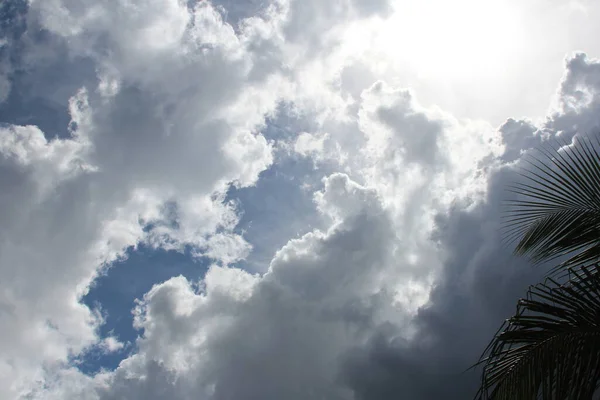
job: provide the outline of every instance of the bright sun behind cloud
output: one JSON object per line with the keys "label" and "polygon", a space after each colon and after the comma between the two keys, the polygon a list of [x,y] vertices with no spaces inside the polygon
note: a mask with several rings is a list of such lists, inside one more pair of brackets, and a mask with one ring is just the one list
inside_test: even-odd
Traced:
{"label": "bright sun behind cloud", "polygon": [[397,50],[390,55],[397,60],[409,64],[418,71],[420,76],[438,78],[442,75],[446,78],[471,76],[503,69],[501,60],[510,58],[518,53],[525,39],[525,32],[521,27],[519,11],[508,2],[484,2],[473,0],[446,1],[442,0],[424,0],[422,1],[400,1],[396,5],[394,14],[380,30],[377,41],[384,48]]}

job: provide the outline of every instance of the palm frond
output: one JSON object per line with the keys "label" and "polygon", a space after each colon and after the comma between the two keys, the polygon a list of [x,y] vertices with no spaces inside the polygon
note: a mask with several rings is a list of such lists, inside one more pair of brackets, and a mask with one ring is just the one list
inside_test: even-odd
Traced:
{"label": "palm frond", "polygon": [[595,143],[589,138],[578,139],[572,146],[564,146],[560,149],[549,147],[540,149],[542,157],[533,157],[528,161],[529,167],[521,174],[525,181],[512,185],[509,190],[518,195],[517,199],[508,201],[505,223],[505,238],[510,242],[518,241],[514,252],[519,255],[529,255],[534,264],[564,256],[570,256],[567,260],[559,264],[555,271],[584,263],[600,261],[600,149],[600,140],[596,137]]}
{"label": "palm frond", "polygon": [[549,277],[545,283],[531,287],[525,299],[520,300],[515,315],[504,323],[476,365],[483,365],[482,383],[475,399],[484,400],[490,399],[499,400],[572,399],[576,400],[591,399],[600,380],[600,275],[597,264],[570,270],[571,280],[561,285]]}

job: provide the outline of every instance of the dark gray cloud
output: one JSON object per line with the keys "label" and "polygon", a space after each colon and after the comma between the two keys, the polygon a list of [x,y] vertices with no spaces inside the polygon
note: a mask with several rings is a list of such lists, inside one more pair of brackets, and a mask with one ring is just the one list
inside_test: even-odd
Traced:
{"label": "dark gray cloud", "polygon": [[420,309],[414,320],[417,331],[413,340],[403,340],[394,336],[394,331],[385,330],[375,335],[367,346],[349,353],[345,374],[346,382],[355,389],[361,399],[381,399],[402,398],[414,400],[441,398],[456,400],[472,397],[477,388],[479,370],[465,372],[477,359],[502,322],[513,313],[518,299],[523,296],[528,286],[537,282],[543,273],[542,269],[532,269],[526,260],[518,259],[511,255],[510,247],[501,246],[501,199],[506,197],[505,187],[518,178],[512,168],[504,167],[491,174],[486,202],[468,211],[457,206],[446,214],[437,216],[434,236],[446,258],[440,275],[431,294],[429,303]]}
{"label": "dark gray cloud", "polygon": [[556,134],[562,130],[561,141],[568,141],[576,133],[588,133],[597,123],[598,85],[600,74],[598,61],[589,59],[581,53],[567,59],[565,75],[556,99],[559,109],[551,114],[541,127],[536,127],[531,121],[510,119],[499,128],[505,148],[499,160],[514,164],[494,167],[488,178],[487,194],[484,201],[472,209],[464,209],[459,204],[447,212],[436,216],[436,227],[433,236],[445,255],[443,266],[428,303],[420,309],[414,320],[417,330],[414,340],[399,339],[392,328],[386,327],[372,337],[368,345],[348,353],[345,369],[345,381],[354,388],[360,399],[382,399],[401,398],[420,400],[439,398],[462,399],[473,396],[478,386],[479,370],[463,372],[475,362],[502,322],[514,313],[518,298],[524,296],[528,286],[539,282],[551,266],[547,264],[533,268],[526,259],[513,257],[510,245],[502,242],[502,212],[506,210],[502,202],[512,196],[505,188],[520,179],[516,171],[527,166],[523,161],[537,148],[548,143],[557,147]]}

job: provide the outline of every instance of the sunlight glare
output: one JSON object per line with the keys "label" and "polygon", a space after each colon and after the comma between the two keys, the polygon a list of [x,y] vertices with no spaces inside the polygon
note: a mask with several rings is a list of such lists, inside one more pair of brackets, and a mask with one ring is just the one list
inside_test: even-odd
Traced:
{"label": "sunlight glare", "polygon": [[376,46],[387,53],[394,61],[410,67],[424,78],[464,78],[500,71],[503,67],[503,61],[515,56],[523,45],[524,31],[521,27],[519,14],[510,1],[444,0],[401,0],[396,5],[394,15],[381,27],[375,40]]}

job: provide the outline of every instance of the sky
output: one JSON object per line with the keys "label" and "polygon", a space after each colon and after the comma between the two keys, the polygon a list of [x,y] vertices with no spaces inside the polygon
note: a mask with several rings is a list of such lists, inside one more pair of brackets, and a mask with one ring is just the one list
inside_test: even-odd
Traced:
{"label": "sky", "polygon": [[503,203],[527,158],[546,142],[592,133],[600,128],[600,7],[594,1],[544,0],[420,0],[5,0],[0,3],[0,377],[1,399],[46,399],[357,400],[470,398],[478,387],[479,371],[468,371],[528,286],[541,280],[545,266],[534,268],[501,241]]}

